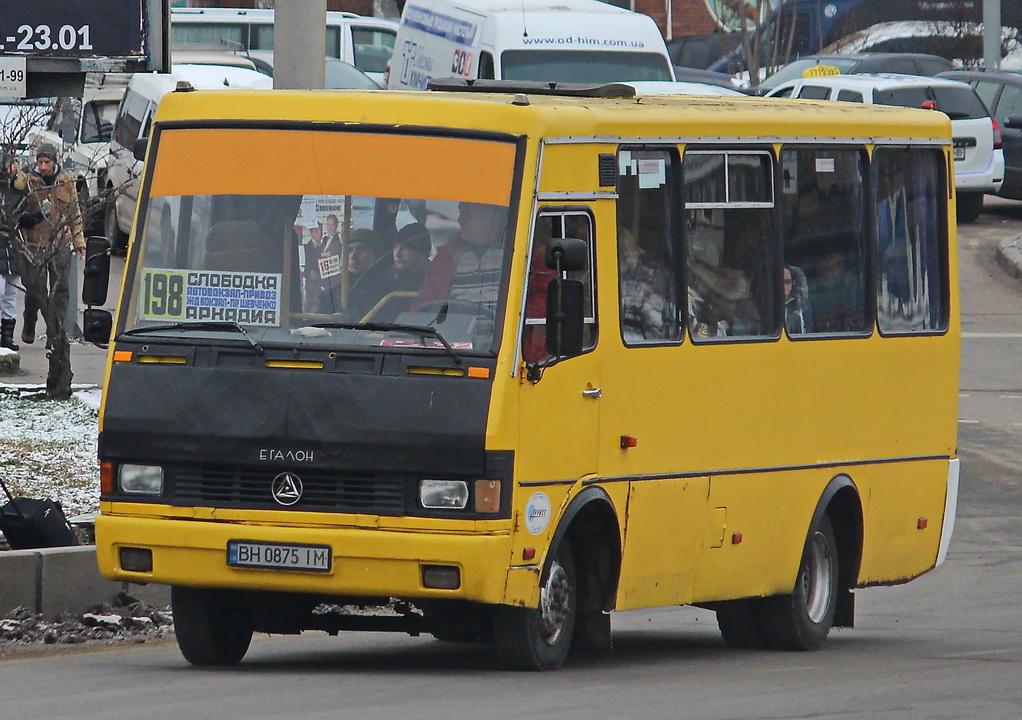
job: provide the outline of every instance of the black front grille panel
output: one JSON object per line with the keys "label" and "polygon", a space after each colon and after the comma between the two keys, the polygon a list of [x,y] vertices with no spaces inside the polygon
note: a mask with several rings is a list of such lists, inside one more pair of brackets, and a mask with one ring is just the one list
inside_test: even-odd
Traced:
{"label": "black front grille panel", "polygon": [[374,473],[340,473],[318,470],[303,470],[296,473],[302,484],[302,495],[297,503],[285,507],[274,499],[271,490],[273,480],[281,471],[201,465],[168,467],[167,499],[173,504],[221,507],[233,507],[383,514],[403,514],[407,507],[408,488],[414,484],[414,479],[406,475]]}

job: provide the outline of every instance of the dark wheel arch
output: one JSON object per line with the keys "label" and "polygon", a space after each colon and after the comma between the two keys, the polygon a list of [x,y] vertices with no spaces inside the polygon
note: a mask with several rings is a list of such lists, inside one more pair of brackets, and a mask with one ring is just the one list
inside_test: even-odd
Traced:
{"label": "dark wheel arch", "polygon": [[863,518],[861,495],[853,479],[848,474],[842,473],[833,477],[820,496],[807,532],[807,540],[813,528],[817,527],[823,514],[829,514],[838,546],[839,572],[838,604],[834,625],[838,627],[852,627],[854,623],[854,598],[850,589],[856,587],[861,563],[863,540]]}
{"label": "dark wheel arch", "polygon": [[[595,485],[584,488],[569,504],[561,518],[550,543],[550,548],[556,548],[566,535],[571,539],[580,575],[585,573],[590,564],[595,541],[591,534],[596,528],[606,528],[609,523],[613,523],[614,533],[603,532],[599,535],[598,542],[609,546],[612,563],[610,568],[612,583],[606,588],[601,610],[611,610],[616,592],[621,563],[620,523],[611,498],[603,488]],[[544,563],[543,576],[547,574],[552,557],[549,553]]]}

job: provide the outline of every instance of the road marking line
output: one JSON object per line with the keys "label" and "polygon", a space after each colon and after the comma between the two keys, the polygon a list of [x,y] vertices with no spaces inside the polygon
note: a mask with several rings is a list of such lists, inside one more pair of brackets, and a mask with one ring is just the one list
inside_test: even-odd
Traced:
{"label": "road marking line", "polygon": [[1022,338],[1022,333],[1005,333],[983,332],[962,332],[962,338],[1008,338],[1013,339]]}
{"label": "road marking line", "polygon": [[1022,399],[1022,395],[1002,395],[998,397],[1000,398],[998,399]]}
{"label": "road marking line", "polygon": [[976,420],[971,420],[963,419],[959,418],[958,421],[959,423],[968,424],[979,424],[980,421]]}
{"label": "road marking line", "polygon": [[969,652],[953,653],[949,653],[938,655],[937,657],[948,659],[962,658],[982,656],[997,655],[1017,652],[1019,648],[1001,648],[1003,649],[980,650]]}

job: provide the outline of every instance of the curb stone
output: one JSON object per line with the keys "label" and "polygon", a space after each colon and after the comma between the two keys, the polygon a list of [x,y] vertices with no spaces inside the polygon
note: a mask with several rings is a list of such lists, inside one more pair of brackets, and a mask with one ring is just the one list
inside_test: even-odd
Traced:
{"label": "curb stone", "polygon": [[1006,238],[998,243],[997,254],[997,260],[999,265],[1014,278],[1018,280],[1022,280],[1022,235],[1015,236]]}
{"label": "curb stone", "polygon": [[51,621],[64,613],[83,612],[102,603],[109,603],[122,591],[151,605],[164,607],[170,604],[170,587],[162,585],[140,585],[108,580],[99,573],[95,545],[77,547],[3,551],[0,555],[0,618],[6,617],[21,606]]}

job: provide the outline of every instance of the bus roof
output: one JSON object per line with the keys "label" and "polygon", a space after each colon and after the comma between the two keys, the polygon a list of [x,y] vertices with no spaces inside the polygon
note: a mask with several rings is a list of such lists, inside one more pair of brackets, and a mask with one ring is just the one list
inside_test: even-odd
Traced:
{"label": "bus roof", "polygon": [[599,98],[489,93],[280,90],[266,91],[235,90],[226,92],[212,90],[169,94],[160,105],[157,121],[243,121],[341,123],[448,128],[454,130],[494,132],[539,137],[585,137],[690,138],[694,142],[715,137],[746,137],[764,142],[797,136],[867,139],[871,137],[950,138],[950,122],[944,114],[930,111],[861,104],[746,97],[648,96],[628,98]]}

